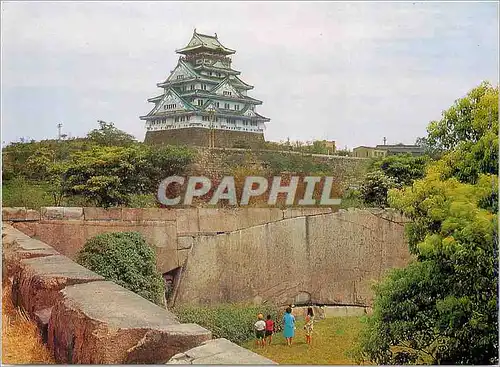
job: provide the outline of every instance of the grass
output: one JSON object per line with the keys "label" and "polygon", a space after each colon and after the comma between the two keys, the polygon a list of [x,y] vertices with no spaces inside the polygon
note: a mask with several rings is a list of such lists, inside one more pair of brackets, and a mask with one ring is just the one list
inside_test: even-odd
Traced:
{"label": "grass", "polygon": [[9,286],[4,285],[2,297],[2,364],[56,364],[47,347],[43,343],[39,331],[35,323],[29,319],[23,311],[13,305]]}
{"label": "grass", "polygon": [[365,317],[333,317],[321,320],[317,320],[314,325],[314,330],[311,347],[305,343],[305,332],[303,328],[304,323],[302,319],[297,321],[297,328],[292,346],[288,347],[282,333],[278,333],[273,336],[272,345],[261,348],[255,346],[255,340],[250,341],[243,344],[244,347],[255,352],[280,364],[302,364],[325,365],[351,365],[356,363],[345,354],[346,352],[353,348],[357,339],[358,335],[363,327],[366,319]]}

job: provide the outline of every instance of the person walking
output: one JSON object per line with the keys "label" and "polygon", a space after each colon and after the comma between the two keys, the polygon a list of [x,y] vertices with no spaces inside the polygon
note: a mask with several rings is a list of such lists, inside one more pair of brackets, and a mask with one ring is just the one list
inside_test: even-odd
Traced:
{"label": "person walking", "polygon": [[265,345],[265,335],[266,323],[263,319],[263,315],[259,313],[258,317],[258,321],[254,324],[254,326],[256,334],[256,344],[257,346],[261,345],[263,348]]}
{"label": "person walking", "polygon": [[306,333],[306,342],[309,346],[311,343],[312,335],[313,331],[314,317],[314,313],[312,307],[308,307],[307,311],[307,315],[306,315],[304,328]]}
{"label": "person walking", "polygon": [[287,341],[287,345],[290,346],[292,345],[292,340],[294,336],[295,332],[295,317],[291,314],[292,310],[290,307],[288,307],[283,317],[284,331],[284,337],[285,337]]}
{"label": "person walking", "polygon": [[270,345],[272,341],[272,337],[274,330],[274,322],[271,318],[271,315],[267,315],[266,325],[265,334],[267,344]]}

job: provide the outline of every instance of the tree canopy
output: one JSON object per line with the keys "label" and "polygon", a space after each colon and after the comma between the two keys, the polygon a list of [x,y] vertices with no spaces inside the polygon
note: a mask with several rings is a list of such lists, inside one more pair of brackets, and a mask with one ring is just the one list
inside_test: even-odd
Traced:
{"label": "tree canopy", "polygon": [[373,316],[361,339],[358,358],[381,364],[429,363],[434,364],[498,364],[498,313],[497,309],[498,269],[498,239],[496,231],[498,224],[498,89],[483,83],[444,112],[442,122],[429,124],[429,140],[443,149],[444,155],[437,161],[430,163],[425,177],[416,180],[412,186],[390,190],[389,204],[406,215],[412,221],[406,227],[409,249],[415,260],[406,268],[393,271],[376,289]]}

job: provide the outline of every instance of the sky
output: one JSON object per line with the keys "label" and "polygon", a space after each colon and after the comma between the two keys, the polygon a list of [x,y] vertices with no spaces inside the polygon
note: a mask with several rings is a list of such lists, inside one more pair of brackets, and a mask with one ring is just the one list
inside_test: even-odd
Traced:
{"label": "sky", "polygon": [[241,72],[240,79],[256,87],[248,95],[263,101],[256,111],[270,119],[265,132],[266,141],[334,139],[338,148],[382,144],[385,136],[388,144],[402,143],[413,144],[418,136],[425,136],[428,123],[441,118],[441,113],[483,80],[498,84],[499,72],[498,3],[340,2],[2,2],[1,42],[1,98],[2,142],[18,141],[21,137],[38,140],[57,137],[57,124],[63,123],[62,132],[73,137],[82,136],[98,126],[97,120],[109,121],[142,141],[145,134],[145,124],[139,117],[147,114],[154,106],[146,100],[162,92],[155,84],[165,80],[176,65],[179,55],[174,52],[188,43],[195,27],[198,33],[217,34],[221,44],[235,50],[232,67]]}

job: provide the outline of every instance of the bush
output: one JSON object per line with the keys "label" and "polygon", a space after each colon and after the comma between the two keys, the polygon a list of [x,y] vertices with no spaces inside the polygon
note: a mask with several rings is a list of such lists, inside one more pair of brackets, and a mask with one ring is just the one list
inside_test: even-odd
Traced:
{"label": "bush", "polygon": [[361,186],[361,196],[364,202],[367,206],[378,207],[384,208],[388,206],[387,198],[388,190],[394,188],[398,187],[394,179],[386,175],[381,171],[375,171],[367,174],[364,181]]}
{"label": "bush", "polygon": [[156,268],[156,258],[154,250],[148,245],[140,233],[134,232],[112,232],[98,235],[88,240],[77,255],[77,262],[83,266],[116,283],[128,289],[158,305],[164,306],[164,283],[161,275]]}
{"label": "bush", "polygon": [[44,206],[53,206],[53,199],[48,190],[47,184],[42,182],[34,182],[27,180],[21,176],[8,181],[4,181],[2,185],[2,205],[5,207],[24,207],[37,210]]}
{"label": "bush", "polygon": [[259,306],[239,304],[229,304],[225,305],[205,306],[183,306],[175,307],[173,311],[182,323],[196,323],[206,328],[212,332],[214,338],[225,338],[237,344],[240,344],[254,338],[254,324],[257,320],[257,314],[262,313],[266,318],[269,313],[277,325],[278,323],[278,308],[271,305]]}

